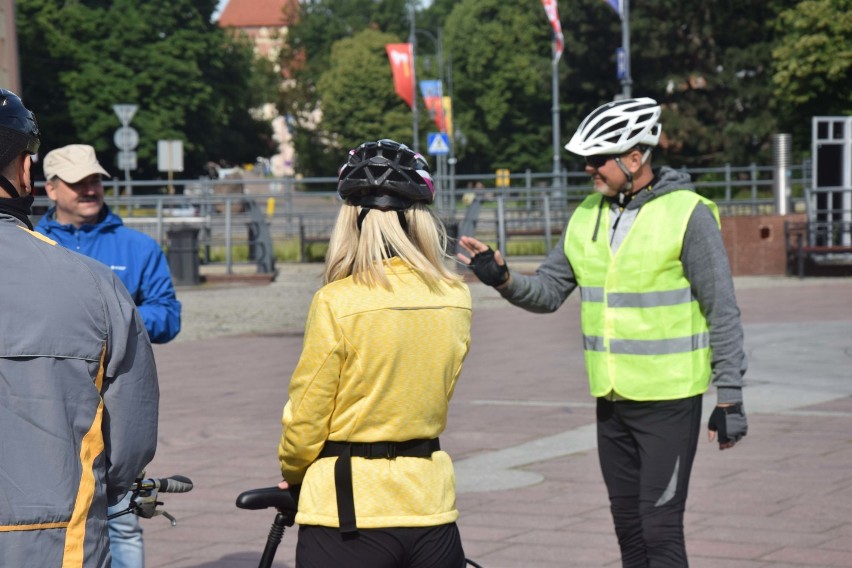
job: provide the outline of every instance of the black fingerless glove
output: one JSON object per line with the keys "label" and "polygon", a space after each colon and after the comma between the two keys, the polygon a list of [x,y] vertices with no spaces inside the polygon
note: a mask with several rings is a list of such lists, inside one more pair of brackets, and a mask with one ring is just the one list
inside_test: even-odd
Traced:
{"label": "black fingerless glove", "polygon": [[709,430],[718,432],[718,442],[722,444],[739,441],[742,437],[746,435],[748,430],[747,422],[742,403],[737,403],[731,406],[723,407],[716,406],[710,416],[708,424]]}
{"label": "black fingerless glove", "polygon": [[495,252],[489,247],[487,251],[481,252],[476,254],[471,258],[470,267],[480,281],[487,285],[495,287],[505,283],[509,278],[509,272],[506,265],[499,265],[494,258]]}

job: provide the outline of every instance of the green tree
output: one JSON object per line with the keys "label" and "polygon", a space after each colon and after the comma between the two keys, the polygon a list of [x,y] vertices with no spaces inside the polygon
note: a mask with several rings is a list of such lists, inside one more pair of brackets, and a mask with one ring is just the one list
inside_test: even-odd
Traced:
{"label": "green tree", "polygon": [[664,104],[662,152],[668,162],[676,165],[709,166],[727,162],[740,164],[768,160],[770,135],[777,130],[777,112],[772,108],[771,76],[771,52],[774,41],[773,22],[778,11],[786,2],[778,0],[743,0],[739,2],[708,2],[704,0],[647,0],[632,7],[631,27],[633,91],[634,96],[652,96]]}
{"label": "green tree", "polygon": [[[454,82],[454,123],[457,128],[457,147],[461,156],[459,172],[482,172],[505,166],[517,172],[529,168],[540,171],[551,171],[553,160],[552,40],[550,26],[540,1],[532,0],[511,3],[488,0],[466,0],[457,4],[448,17],[445,29],[445,51],[451,54]],[[617,15],[602,0],[565,0],[558,6],[565,42],[563,54],[558,64],[559,98],[560,159],[569,170],[579,168],[580,160],[561,149],[583,117],[593,108],[612,98],[619,88],[615,75],[615,50],[620,40],[620,29]]]}
{"label": "green tree", "polygon": [[209,21],[216,0],[122,0],[91,2],[65,2],[61,0],[19,0],[18,7],[24,97],[40,119],[45,133],[45,150],[77,141],[92,144],[109,165],[114,155],[112,136],[119,124],[111,109],[114,103],[135,103],[140,107],[131,125],[140,132],[138,159],[143,175],[154,175],[156,164],[156,144],[158,139],[182,139],[184,143],[186,175],[198,174],[207,160],[253,161],[256,156],[270,154],[271,129],[266,121],[254,119],[249,110],[274,97],[268,90],[271,81],[257,78],[272,71],[255,61],[249,42],[235,38]]}
{"label": "green tree", "polygon": [[[565,49],[560,66],[560,93],[561,135],[563,144],[568,141],[584,117],[594,108],[612,99],[621,89],[616,74],[616,50],[621,44],[621,24],[617,13],[603,0],[576,0],[572,2],[560,2],[559,9],[565,41]],[[563,159],[569,171],[582,170],[584,160],[563,150]]]}
{"label": "green tree", "polygon": [[[632,3],[631,20],[633,96],[650,96],[663,103],[664,136],[658,159],[676,166],[713,166],[725,163],[768,162],[771,136],[790,123],[809,123],[808,109],[774,95],[772,77],[785,67],[773,61],[773,50],[779,41],[778,15],[806,2],[802,0],[743,0],[737,3],[705,0],[646,0]],[[445,68],[451,69],[458,173],[479,173],[501,167],[549,171],[552,167],[551,36],[541,1],[435,0],[416,14],[417,27],[433,32],[442,29]],[[396,41],[405,41],[409,34],[405,0],[381,0],[354,8],[345,0],[315,0],[302,3],[301,21],[293,28],[283,60],[294,79],[280,106],[294,124],[300,172],[324,176],[338,165],[326,150],[349,140],[363,139],[377,127],[396,129],[404,141],[410,131],[410,112],[392,93],[389,64],[377,44],[364,65],[331,47],[342,41],[347,50],[369,40],[359,36],[356,44],[344,43],[366,29],[390,33]],[[559,9],[566,46],[558,66],[561,143],[565,143],[586,113],[622,92],[616,76],[615,50],[621,43],[621,20],[604,0],[561,0]],[[848,57],[848,0],[833,0],[832,6],[845,17],[821,16],[833,26],[820,61],[833,63],[831,72],[816,65],[809,85],[797,78],[808,93],[822,93],[820,101],[847,101],[837,109],[848,108]],[[363,103],[364,79],[368,74],[378,95],[378,108],[400,110],[399,120],[372,122],[353,117],[369,116],[357,106]],[[418,35],[418,78],[435,78],[433,48]],[[579,158],[562,151],[561,160],[571,170],[581,167]],[[776,51],[775,58],[795,60],[795,52]],[[317,124],[317,110],[327,105],[330,112]],[[428,115],[422,111],[421,135],[429,129]],[[815,100],[815,108],[835,108]],[[391,13],[397,19],[379,20]]]}
{"label": "green tree", "polygon": [[[332,46],[328,68],[318,81],[317,91],[323,116],[322,125],[323,133],[339,162],[341,149],[354,147],[364,141],[388,138],[405,141],[411,136],[411,111],[405,102],[397,96],[394,90],[392,73],[385,50],[385,44],[399,42],[395,36],[366,28],[352,37],[340,40]],[[353,74],[352,70],[361,70]]]}
{"label": "green tree", "polygon": [[454,74],[454,125],[460,171],[488,172],[499,166],[520,170],[528,167],[539,170],[549,170],[553,154],[544,151],[549,145],[551,129],[551,47],[548,23],[540,3],[536,1],[506,2],[499,0],[465,0],[456,5],[447,22],[444,35]]}
{"label": "green tree", "polygon": [[[296,152],[298,170],[306,176],[326,176],[337,169],[339,157],[336,153],[327,151],[330,139],[325,133],[331,131],[319,121],[325,122],[317,83],[332,65],[333,46],[337,41],[352,37],[365,29],[392,34],[394,44],[408,35],[408,0],[375,0],[371,2],[357,3],[350,0],[306,0],[299,3],[299,14],[293,17],[279,61],[289,78],[278,100],[279,112],[287,116]],[[353,79],[366,83],[374,80],[373,73],[390,71],[386,56],[383,63],[376,62],[379,67],[374,70],[357,62],[351,68],[337,69],[342,78],[353,73]]]}
{"label": "green tree", "polygon": [[[434,37],[441,28],[445,69],[452,69],[454,116],[460,172],[482,172],[498,167],[545,169],[552,168],[551,37],[549,23],[539,0],[525,0],[519,3],[490,0],[436,0],[416,15],[417,28],[429,31]],[[369,137],[334,116],[338,109],[354,110],[364,99],[350,96],[363,90],[367,71],[378,90],[391,99],[395,117],[385,122],[362,124],[371,133],[375,123],[399,131],[402,141],[411,137],[411,112],[393,93],[390,68],[383,50],[377,47],[369,66],[337,53],[331,46],[364,28],[390,32],[393,42],[408,41],[405,2],[368,4],[351,13],[351,4],[341,0],[303,2],[298,23],[292,27],[281,61],[293,79],[281,99],[280,109],[291,117],[300,171],[307,175],[326,175],[338,165],[326,150],[343,132],[342,139]],[[616,90],[614,54],[619,35],[618,19],[602,0],[565,0],[560,10],[566,31],[566,53],[559,65],[561,97],[561,132],[569,134],[589,109],[612,97]],[[417,73],[419,79],[437,78],[436,46],[418,34]],[[396,27],[381,28],[374,16],[377,9],[384,14],[397,13]],[[421,103],[421,136],[431,128],[431,122]],[[322,91],[317,84],[321,76],[326,78]],[[332,62],[336,58],[349,61],[348,65]],[[318,109],[322,108],[322,119],[318,122]]]}
{"label": "green tree", "polygon": [[809,147],[810,137],[810,117],[820,115],[852,115],[852,31],[852,0],[803,0],[781,13],[774,25],[779,36],[777,45],[772,54],[775,61],[773,78],[774,95],[783,104],[786,111],[785,124],[794,134],[794,143],[801,147],[803,140]]}

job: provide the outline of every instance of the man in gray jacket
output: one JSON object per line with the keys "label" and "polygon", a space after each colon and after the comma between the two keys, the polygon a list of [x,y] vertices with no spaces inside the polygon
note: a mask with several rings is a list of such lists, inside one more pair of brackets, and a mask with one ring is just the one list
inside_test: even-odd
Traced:
{"label": "man in gray jacket", "polygon": [[560,242],[532,276],[510,272],[501,254],[468,235],[461,237],[459,259],[512,304],[534,312],[555,312],[575,288],[580,287],[584,357],[592,394],[597,400],[598,453],[625,568],[688,567],[684,539],[683,519],[689,479],[699,435],[703,394],[712,383],[717,391],[717,404],[709,419],[708,438],[724,450],[733,447],[748,431],[742,403],[742,378],[746,369],[742,328],[715,204],[697,195],[688,175],[665,167],[653,171],[649,158],[660,137],[660,106],[650,98],[617,100],[597,108],[581,124],[565,149],[584,157],[596,191],[575,208]]}
{"label": "man in gray jacket", "polygon": [[0,414],[0,566],[23,568],[71,567],[100,568],[110,566],[106,508],[126,492],[143,467],[151,461],[156,447],[159,391],[154,358],[145,328],[132,299],[108,267],[71,251],[32,231],[28,216],[32,202],[30,174],[31,154],[37,153],[40,142],[35,118],[14,93],[0,88],[0,259],[4,268],[0,272]]}

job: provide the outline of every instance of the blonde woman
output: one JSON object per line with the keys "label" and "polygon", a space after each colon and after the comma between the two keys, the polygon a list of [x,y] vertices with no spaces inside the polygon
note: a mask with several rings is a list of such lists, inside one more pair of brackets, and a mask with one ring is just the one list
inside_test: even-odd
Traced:
{"label": "blonde woman", "polygon": [[299,496],[297,563],[298,568],[463,568],[465,561],[457,525],[453,465],[437,439],[446,426],[448,405],[470,345],[471,300],[468,288],[446,264],[446,231],[428,207],[434,200],[434,189],[425,158],[392,140],[378,140],[354,148],[339,173],[338,192],[343,201],[326,257],[325,285],[315,295],[308,315],[302,355],[290,381],[288,403],[284,407],[279,455],[284,484]]}

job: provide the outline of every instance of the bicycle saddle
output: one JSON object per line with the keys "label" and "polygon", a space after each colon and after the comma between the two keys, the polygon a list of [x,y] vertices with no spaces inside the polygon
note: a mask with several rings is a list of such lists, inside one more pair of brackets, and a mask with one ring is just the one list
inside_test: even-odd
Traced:
{"label": "bicycle saddle", "polygon": [[293,519],[297,511],[297,506],[290,492],[286,490],[281,490],[277,486],[269,487],[249,490],[242,493],[237,497],[236,506],[243,509],[256,510],[274,508],[283,514]]}

